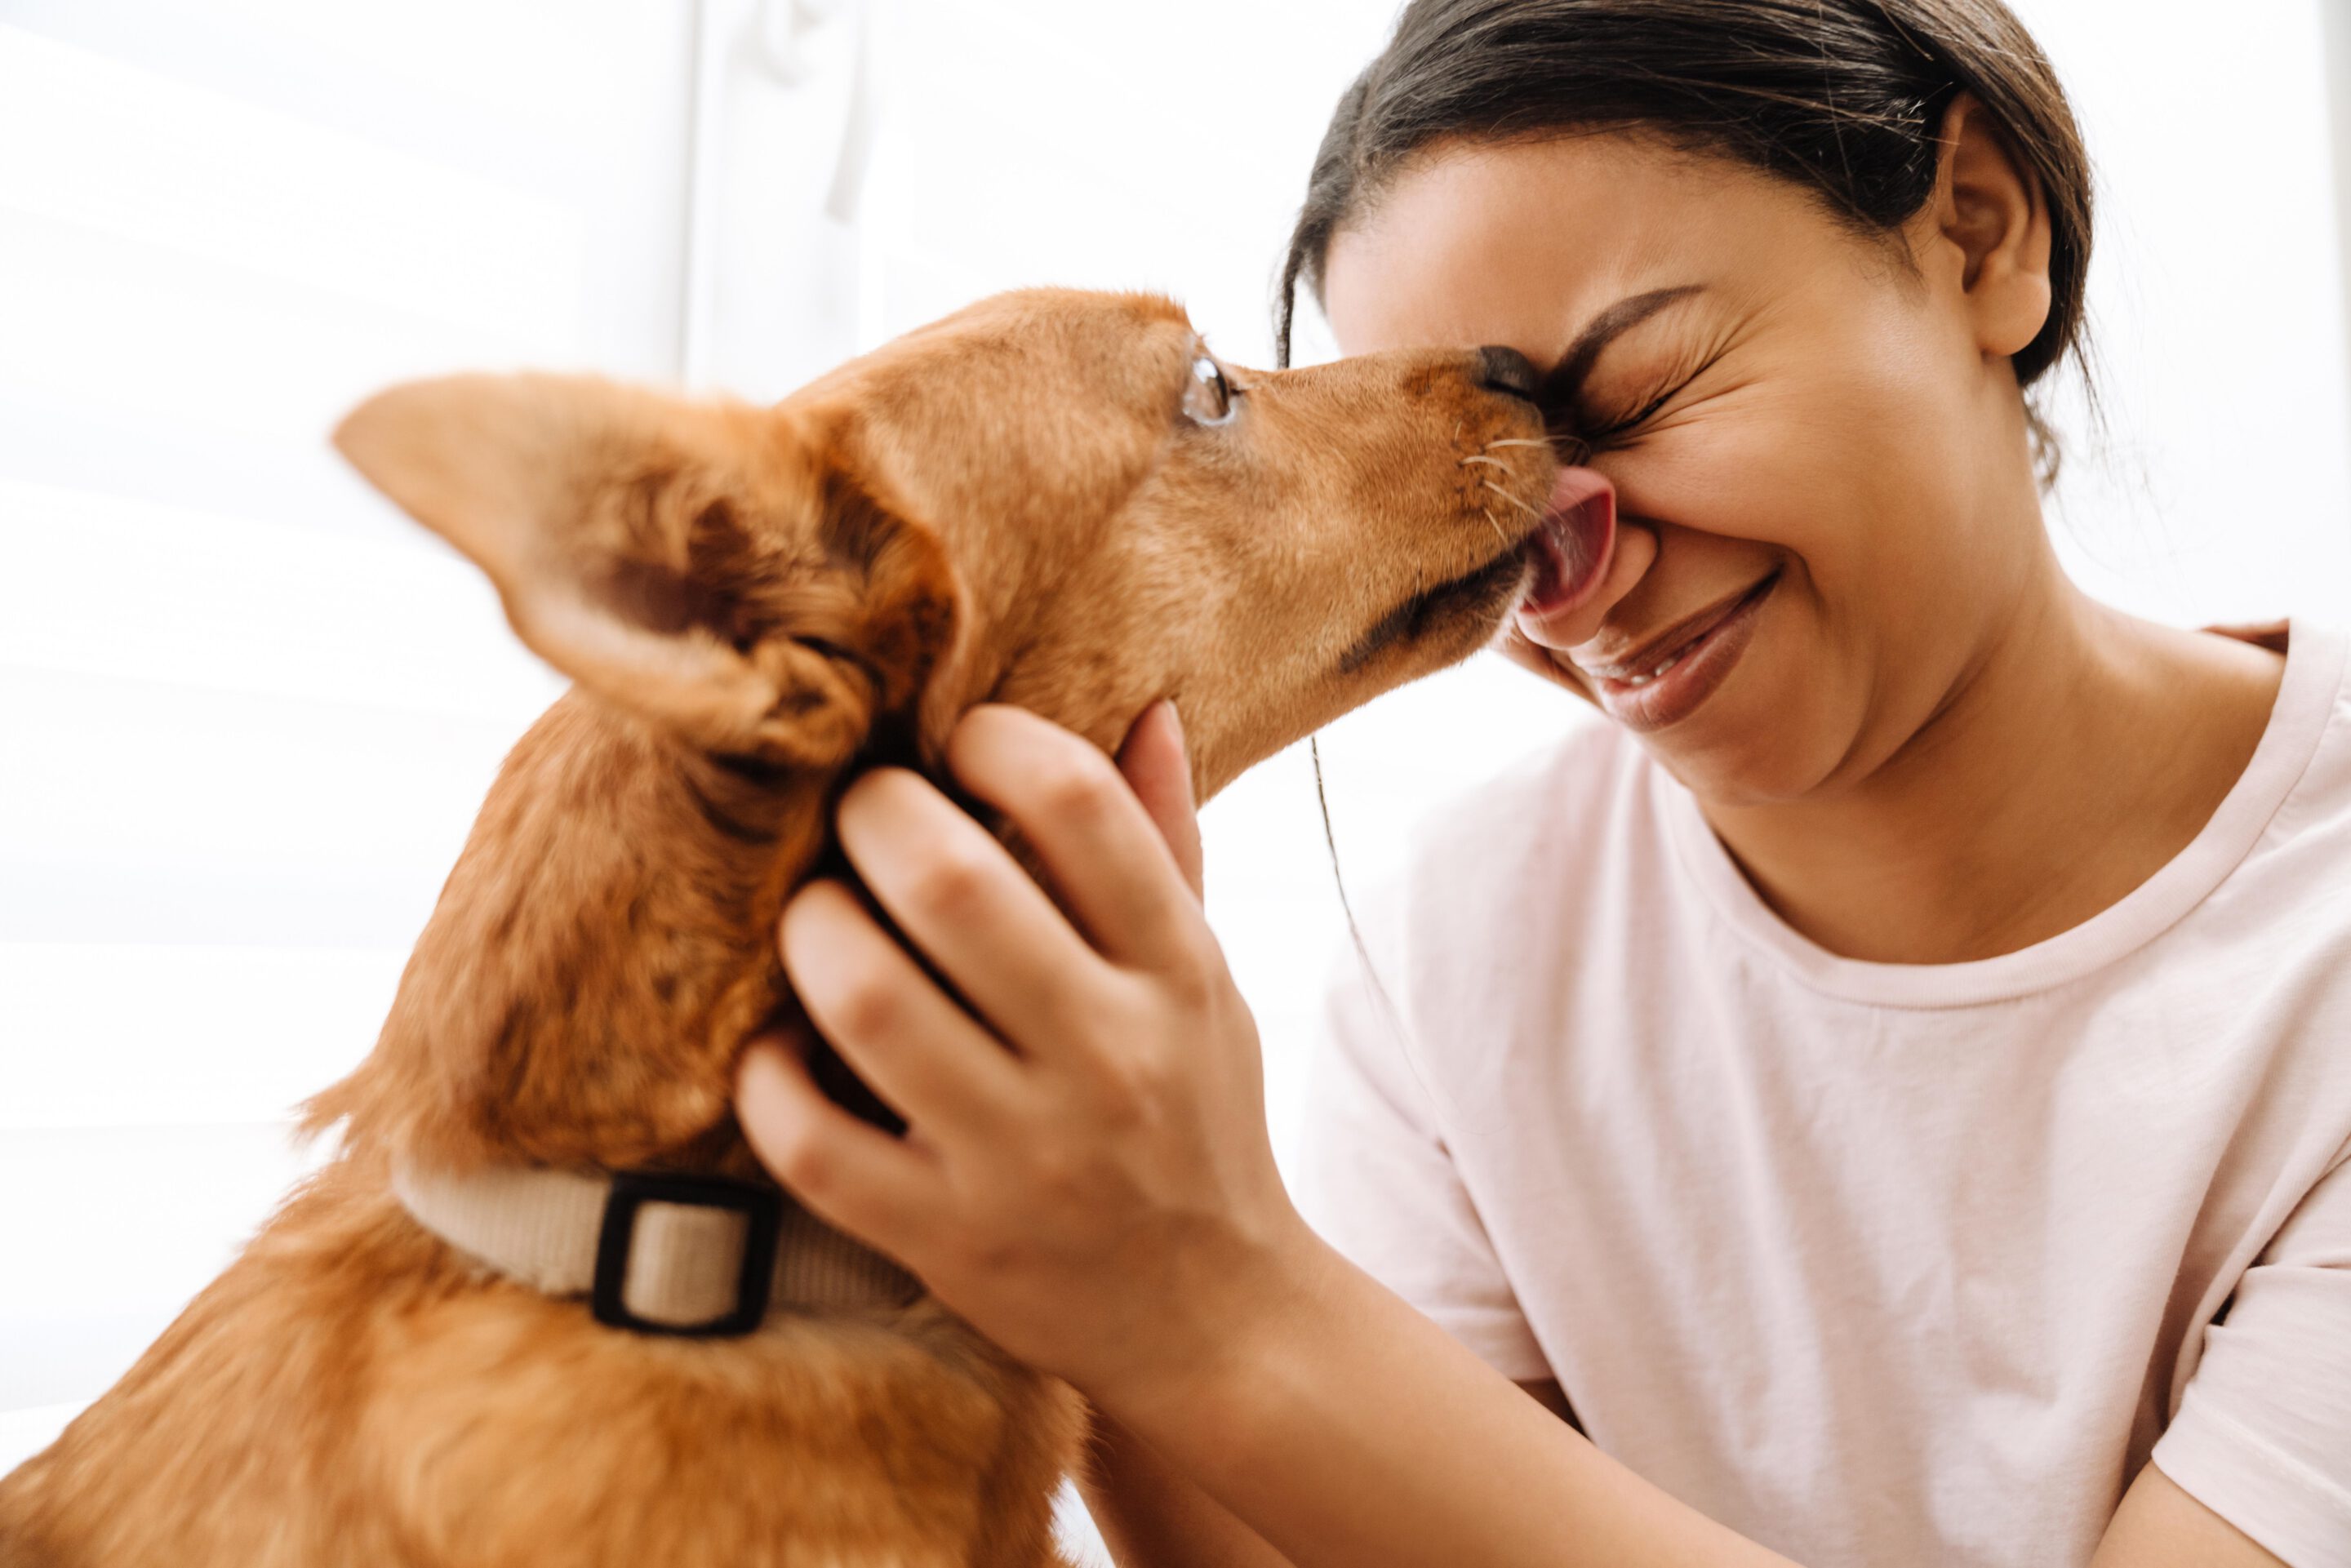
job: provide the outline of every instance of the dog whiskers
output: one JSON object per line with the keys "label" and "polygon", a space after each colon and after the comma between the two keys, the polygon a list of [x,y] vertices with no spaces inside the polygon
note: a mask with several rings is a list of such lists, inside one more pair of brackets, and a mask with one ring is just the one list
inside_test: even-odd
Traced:
{"label": "dog whiskers", "polygon": [[1541,510],[1489,480],[1482,480],[1482,486],[1499,496],[1540,522],[1546,515]]}
{"label": "dog whiskers", "polygon": [[1477,464],[1489,465],[1509,471],[1509,465],[1501,460],[1480,455],[1466,456],[1459,460],[1459,465]]}
{"label": "dog whiskers", "polygon": [[1489,507],[1480,508],[1482,513],[1498,539],[1508,549],[1510,542],[1506,533]]}
{"label": "dog whiskers", "polygon": [[1505,446],[1524,447],[1541,447],[1552,449],[1564,461],[1573,465],[1588,462],[1595,451],[1593,444],[1585,439],[1566,435],[1552,438],[1499,438],[1486,444],[1484,450]]}

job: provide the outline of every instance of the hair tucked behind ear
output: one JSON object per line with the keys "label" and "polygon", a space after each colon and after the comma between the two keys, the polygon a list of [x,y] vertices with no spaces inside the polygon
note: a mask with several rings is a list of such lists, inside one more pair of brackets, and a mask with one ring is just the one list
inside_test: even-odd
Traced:
{"label": "hair tucked behind ear", "polygon": [[[1276,310],[1277,361],[1290,364],[1299,286],[1320,297],[1330,243],[1415,153],[1447,140],[1501,141],[1634,129],[1683,149],[1727,157],[1813,191],[1835,215],[1865,233],[1889,234],[1922,210],[1935,192],[1943,110],[1962,91],[1984,103],[2048,204],[2052,230],[2052,310],[2041,332],[2013,361],[2020,383],[2031,388],[2069,355],[2085,354],[2085,294],[2092,236],[2092,180],[2086,152],[2061,84],[2031,34],[2000,0],[1413,0],[1401,14],[1393,38],[1341,97],[1315,159],[1280,275]],[[2053,477],[2058,452],[2038,409],[2029,404],[2044,478]]]}

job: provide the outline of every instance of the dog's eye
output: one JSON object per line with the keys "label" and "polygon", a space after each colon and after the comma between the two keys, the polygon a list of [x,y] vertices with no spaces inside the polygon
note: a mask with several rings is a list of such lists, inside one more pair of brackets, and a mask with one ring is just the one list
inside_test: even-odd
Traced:
{"label": "dog's eye", "polygon": [[1236,393],[1221,367],[1213,357],[1203,352],[1193,361],[1183,404],[1184,413],[1196,423],[1206,425],[1222,424],[1232,418],[1237,409]]}

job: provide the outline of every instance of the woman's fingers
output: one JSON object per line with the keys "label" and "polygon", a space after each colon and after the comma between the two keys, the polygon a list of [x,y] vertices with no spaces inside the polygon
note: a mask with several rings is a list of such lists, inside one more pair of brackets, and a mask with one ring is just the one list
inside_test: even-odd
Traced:
{"label": "woman's fingers", "polygon": [[1122,746],[1117,758],[1119,770],[1166,843],[1186,884],[1196,897],[1204,895],[1204,859],[1192,774],[1177,711],[1173,702],[1164,699],[1147,707],[1136,720]]}
{"label": "woman's fingers", "polygon": [[876,1093],[913,1124],[933,1128],[989,1117],[1012,1096],[1013,1062],[1001,1045],[946,995],[844,885],[821,880],[804,888],[785,907],[778,949],[799,999],[818,1030]]}
{"label": "woman's fingers", "polygon": [[925,956],[1004,1041],[1021,1051],[1062,1033],[1090,973],[1102,970],[1101,962],[1030,876],[975,820],[920,776],[903,768],[883,768],[864,775],[845,792],[837,817],[841,843],[867,888],[911,945]]}
{"label": "woman's fingers", "polygon": [[976,797],[1004,812],[1036,852],[1063,904],[1097,949],[1114,962],[1155,969],[1187,960],[1199,950],[1200,906],[1167,839],[1114,765],[1085,739],[1024,709],[987,704],[967,713],[949,739],[946,759],[958,782]]}
{"label": "woman's fingers", "polygon": [[919,1148],[861,1120],[827,1099],[798,1056],[772,1039],[750,1045],[737,1071],[737,1118],[758,1157],[795,1198],[829,1223],[891,1252],[927,1236],[944,1207],[936,1168]]}

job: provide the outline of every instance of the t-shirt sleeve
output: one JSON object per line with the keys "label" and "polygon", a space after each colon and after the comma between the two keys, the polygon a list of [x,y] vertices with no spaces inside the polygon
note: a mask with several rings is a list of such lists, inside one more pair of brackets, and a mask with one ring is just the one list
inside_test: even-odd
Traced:
{"label": "t-shirt sleeve", "polygon": [[2200,1361],[2185,1387],[2180,1410],[2151,1454],[2154,1463],[2177,1484],[2293,1568],[2351,1568],[2351,1162],[2342,1162],[2313,1188],[2240,1282],[2221,1320],[2208,1328]]}
{"label": "t-shirt sleeve", "polygon": [[1523,1383],[1553,1375],[1520,1308],[1437,1126],[1426,1087],[1408,1052],[1404,1024],[1388,996],[1370,982],[1359,956],[1344,956],[1327,991],[1311,1075],[1300,1200],[1308,1218],[1330,1243],[1504,1375]]}

